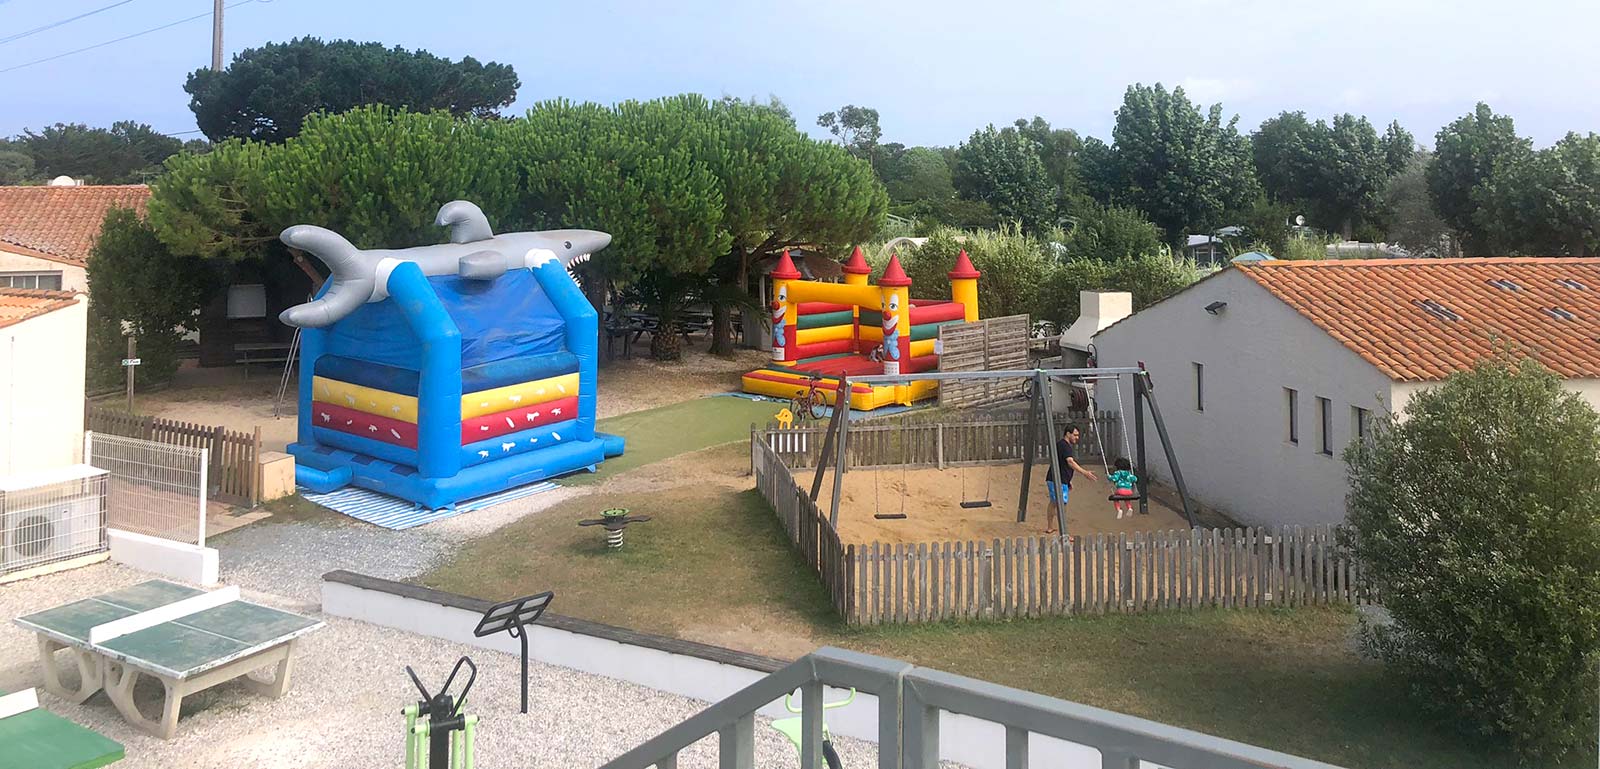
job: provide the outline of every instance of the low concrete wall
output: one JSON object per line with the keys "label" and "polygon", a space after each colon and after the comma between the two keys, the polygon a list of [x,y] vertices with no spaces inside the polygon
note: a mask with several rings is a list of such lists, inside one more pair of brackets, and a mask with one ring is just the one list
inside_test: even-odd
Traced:
{"label": "low concrete wall", "polygon": [[[547,613],[529,634],[530,659],[621,680],[708,702],[720,701],[790,662]],[[517,640],[503,633],[489,638],[475,638],[471,632],[491,602],[337,570],[323,576],[322,608],[325,613],[511,654],[521,654]],[[941,758],[979,769],[1005,769],[1005,729],[999,724],[950,713],[941,714]],[[1069,769],[1098,769],[1102,764],[1097,750],[1036,734],[1030,738],[1032,764]],[[828,712],[828,727],[833,733],[872,742],[877,738],[877,698],[861,693],[853,705]],[[772,718],[789,716],[780,698],[758,712]],[[827,702],[841,699],[846,693],[831,689],[824,695]]]}
{"label": "low concrete wall", "polygon": [[219,568],[218,551],[212,548],[177,542],[117,529],[108,529],[111,560],[140,570],[203,586],[217,585]]}

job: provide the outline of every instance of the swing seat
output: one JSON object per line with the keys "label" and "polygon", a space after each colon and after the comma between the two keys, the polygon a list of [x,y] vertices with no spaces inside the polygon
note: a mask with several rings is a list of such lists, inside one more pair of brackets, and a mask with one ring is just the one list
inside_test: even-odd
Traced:
{"label": "swing seat", "polygon": [[1115,493],[1107,496],[1108,501],[1139,501],[1143,499],[1142,495],[1117,496]]}
{"label": "swing seat", "polygon": [[880,513],[873,516],[875,519],[884,520],[895,520],[904,519],[908,518],[907,514],[901,513]]}
{"label": "swing seat", "polygon": [[984,500],[985,501],[964,501],[958,504],[960,507],[965,509],[984,508],[992,507],[992,502]]}

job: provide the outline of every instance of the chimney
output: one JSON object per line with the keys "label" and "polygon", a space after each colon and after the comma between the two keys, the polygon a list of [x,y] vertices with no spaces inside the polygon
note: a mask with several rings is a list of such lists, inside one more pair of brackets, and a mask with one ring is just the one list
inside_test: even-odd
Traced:
{"label": "chimney", "polygon": [[1132,294],[1127,292],[1080,291],[1080,316],[1060,337],[1060,346],[1085,353],[1095,334],[1132,314]]}

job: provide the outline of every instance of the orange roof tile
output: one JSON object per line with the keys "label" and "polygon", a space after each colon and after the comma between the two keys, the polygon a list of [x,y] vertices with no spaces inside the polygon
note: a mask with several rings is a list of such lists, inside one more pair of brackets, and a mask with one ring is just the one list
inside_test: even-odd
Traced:
{"label": "orange roof tile", "polygon": [[1400,259],[1256,262],[1235,265],[1240,271],[1392,378],[1403,381],[1439,380],[1507,347],[1523,352],[1566,378],[1600,378],[1600,258],[1466,258],[1462,259]]}
{"label": "orange roof tile", "polygon": [[0,286],[0,329],[52,311],[73,305],[78,294],[68,291],[4,288]]}
{"label": "orange roof tile", "polygon": [[143,215],[150,193],[147,185],[85,186],[0,186],[0,249],[79,266],[85,265],[92,245],[99,232],[106,213],[112,208],[132,208]]}

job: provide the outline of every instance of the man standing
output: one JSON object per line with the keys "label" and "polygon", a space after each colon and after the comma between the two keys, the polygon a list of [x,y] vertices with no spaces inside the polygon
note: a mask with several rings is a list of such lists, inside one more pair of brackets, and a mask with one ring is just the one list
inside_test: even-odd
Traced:
{"label": "man standing", "polygon": [[[1074,474],[1078,473],[1092,480],[1097,480],[1095,475],[1078,464],[1075,457],[1075,447],[1081,437],[1080,429],[1075,424],[1066,424],[1061,437],[1056,443],[1058,466],[1052,469],[1046,481],[1053,505],[1057,493],[1057,476],[1066,479],[1059,487],[1059,499],[1064,510],[1067,504]],[[1047,515],[1047,534],[1056,533],[1056,519],[1052,509]]]}

